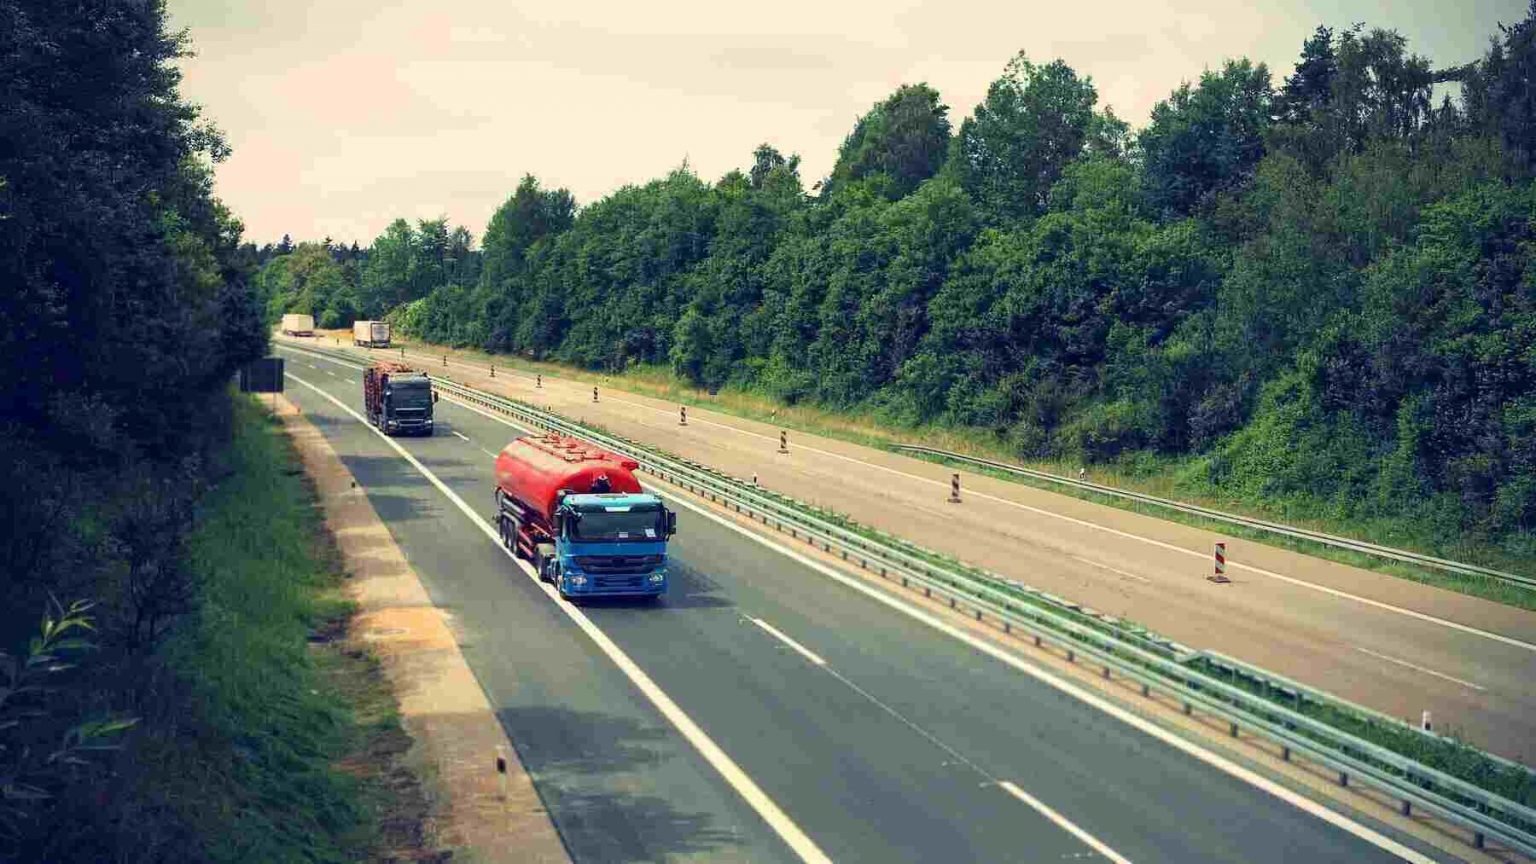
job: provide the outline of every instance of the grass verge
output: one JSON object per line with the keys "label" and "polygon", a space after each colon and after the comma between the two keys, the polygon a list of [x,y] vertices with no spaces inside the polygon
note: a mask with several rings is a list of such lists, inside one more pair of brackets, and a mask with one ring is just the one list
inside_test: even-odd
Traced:
{"label": "grass verge", "polygon": [[[578,367],[398,338],[395,345],[415,351],[442,353],[474,363],[591,382],[645,396],[708,409],[744,419],[770,423],[788,429],[890,451],[897,444],[917,444],[1063,475],[1074,474],[1079,466],[1059,461],[1022,461],[986,430],[896,424],[869,411],[835,411],[809,405],[788,405],[763,393],[729,386],[714,394],[683,384],[665,367],[637,366],[618,374],[605,374]],[[1531,560],[1489,544],[1439,541],[1409,519],[1378,518],[1367,521],[1332,519],[1291,503],[1252,502],[1186,488],[1179,479],[1188,460],[1137,458],[1125,464],[1092,465],[1088,479],[1101,484],[1250,517],[1518,573],[1531,572]],[[1536,592],[1490,578],[1449,573],[1324,544],[1225,523],[1171,509],[967,464],[956,466],[999,479],[1313,556],[1525,609],[1536,611]],[[947,460],[903,454],[945,464]],[[344,345],[351,335],[339,334]]]}
{"label": "grass verge", "polygon": [[404,758],[411,742],[400,724],[393,697],[374,659],[342,639],[350,609],[342,594],[339,559],[321,524],[312,491],[280,426],[248,399],[239,398],[236,403],[228,474],[209,495],[188,547],[188,563],[201,577],[195,608],[157,652],[157,664],[163,671],[153,696],[163,711],[124,755],[138,772],[123,827],[146,859],[226,861],[321,862],[428,860],[437,857],[428,849],[426,797]]}

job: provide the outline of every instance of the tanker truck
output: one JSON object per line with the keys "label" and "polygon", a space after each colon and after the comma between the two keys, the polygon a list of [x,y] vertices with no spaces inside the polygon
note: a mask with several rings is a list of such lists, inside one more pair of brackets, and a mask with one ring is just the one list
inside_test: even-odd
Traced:
{"label": "tanker truck", "polygon": [[404,364],[392,361],[378,361],[366,370],[363,377],[364,403],[368,421],[386,434],[411,433],[433,435],[433,403],[437,401],[437,394],[432,388],[429,376]]}
{"label": "tanker truck", "polygon": [[633,473],[640,465],[635,461],[594,447],[576,439],[551,434],[517,439],[507,445],[495,459],[495,504],[501,541],[518,557],[531,561],[542,581],[552,582],[563,599],[605,596],[631,596],[659,598],[667,588],[667,541],[676,531],[676,514],[668,510],[656,495],[645,492]]}

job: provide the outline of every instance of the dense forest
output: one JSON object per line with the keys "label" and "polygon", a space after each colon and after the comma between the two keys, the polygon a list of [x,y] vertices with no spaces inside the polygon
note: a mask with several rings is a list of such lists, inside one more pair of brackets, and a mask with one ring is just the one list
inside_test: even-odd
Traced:
{"label": "dense forest", "polygon": [[258,249],[241,242],[241,224],[211,196],[212,166],[228,152],[221,138],[178,94],[176,60],[186,49],[185,39],[167,31],[161,3],[0,0],[0,348],[0,677],[0,860],[196,860],[195,844],[174,816],[181,804],[159,798],[132,765],[141,746],[178,728],[194,736],[208,731],[197,720],[210,706],[189,703],[187,675],[159,652],[167,633],[196,606],[199,575],[184,547],[206,491],[220,481],[230,428],[232,374],[241,363],[267,350],[263,312],[251,287]]}
{"label": "dense forest", "polygon": [[1527,19],[1498,29],[1480,61],[1438,69],[1392,30],[1318,27],[1285,75],[1246,60],[1229,61],[1176,88],[1137,132],[1100,106],[1092,80],[1064,63],[1015,58],[957,127],[939,93],[924,84],[902,86],[856,121],[829,176],[805,189],[797,158],[763,144],[748,167],[710,183],[684,167],[578,209],[570,194],[525,177],[491,221],[478,253],[446,221],[394,224],[363,253],[307,244],[265,264],[260,281],[271,311],[313,311],[325,325],[384,314],[422,339],[614,370],[661,363],[697,386],[750,388],[788,401],[867,411],[892,422],[987,429],[1020,456],[1175,465],[1185,485],[1355,521],[1383,516],[1433,526],[1439,537],[1498,536],[1524,551],[1536,522],[1536,43],[1536,4]]}

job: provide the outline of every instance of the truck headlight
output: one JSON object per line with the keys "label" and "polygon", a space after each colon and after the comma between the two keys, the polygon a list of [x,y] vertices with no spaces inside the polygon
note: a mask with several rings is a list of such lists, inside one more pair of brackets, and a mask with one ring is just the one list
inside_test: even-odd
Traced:
{"label": "truck headlight", "polygon": [[665,571],[658,571],[649,575],[649,582],[653,584],[659,584],[663,582],[665,578]]}
{"label": "truck headlight", "polygon": [[572,585],[581,586],[585,585],[588,582],[585,576],[578,574],[570,574],[568,577],[569,581]]}

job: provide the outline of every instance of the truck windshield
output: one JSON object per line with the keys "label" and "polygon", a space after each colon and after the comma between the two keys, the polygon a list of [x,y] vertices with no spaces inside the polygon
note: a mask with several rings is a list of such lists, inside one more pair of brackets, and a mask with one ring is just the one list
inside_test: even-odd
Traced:
{"label": "truck windshield", "polygon": [[583,511],[578,520],[571,520],[568,533],[571,539],[581,541],[623,542],[632,541],[656,541],[665,537],[659,508],[618,512],[603,510]]}
{"label": "truck windshield", "polygon": [[410,409],[430,406],[431,393],[430,384],[424,380],[420,382],[401,382],[392,385],[390,392],[391,401],[394,407]]}

